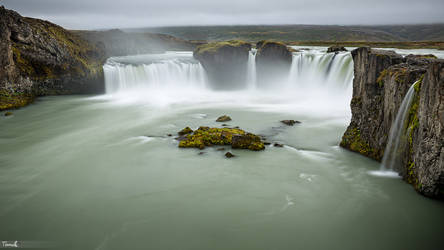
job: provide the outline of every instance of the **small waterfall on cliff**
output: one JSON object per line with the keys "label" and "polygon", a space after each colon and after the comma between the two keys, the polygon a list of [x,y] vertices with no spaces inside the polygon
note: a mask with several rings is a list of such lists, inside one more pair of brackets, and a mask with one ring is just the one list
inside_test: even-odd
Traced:
{"label": "small waterfall on cliff", "polygon": [[174,56],[168,55],[151,55],[127,57],[115,58],[110,58],[104,66],[104,70],[106,86],[106,92],[109,94],[130,90],[143,88],[150,89],[185,88],[204,88],[206,81],[205,71],[199,62],[195,61],[190,53],[178,53]]}
{"label": "small waterfall on cliff", "polygon": [[390,131],[387,145],[385,149],[384,155],[381,166],[380,171],[374,171],[370,173],[377,175],[390,176],[399,176],[395,171],[394,167],[398,159],[400,147],[402,142],[405,131],[406,120],[415,92],[414,86],[419,82],[415,82],[409,89],[406,95],[403,100],[396,116],[395,120],[392,125]]}
{"label": "small waterfall on cliff", "polygon": [[350,53],[325,53],[318,51],[313,51],[304,51],[293,53],[293,60],[289,76],[289,84],[296,84],[303,88],[318,88],[318,87],[331,89],[335,91],[347,91],[351,93],[353,74],[353,62]]}
{"label": "small waterfall on cliff", "polygon": [[248,63],[247,72],[247,88],[250,89],[255,89],[257,86],[257,81],[256,62],[256,54],[257,50],[255,49],[251,49],[249,53]]}

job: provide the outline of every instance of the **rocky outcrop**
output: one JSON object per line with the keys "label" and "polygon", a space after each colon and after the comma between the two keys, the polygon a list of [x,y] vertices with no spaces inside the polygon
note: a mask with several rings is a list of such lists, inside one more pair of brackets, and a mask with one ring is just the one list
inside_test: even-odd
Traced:
{"label": "rocky outcrop", "polygon": [[431,197],[444,197],[444,74],[444,61],[414,56],[403,57],[391,51],[373,50],[369,48],[360,48],[352,51],[354,63],[353,97],[351,102],[352,120],[343,137],[340,145],[346,148],[377,160],[382,159],[390,130],[403,99],[412,84],[419,81],[415,89],[415,96],[407,118],[405,136],[406,146],[403,151],[399,165],[396,169],[405,180],[413,185],[418,192]]}
{"label": "rocky outcrop", "polygon": [[208,146],[213,146],[217,145],[222,146],[227,145],[231,145],[233,149],[248,149],[253,151],[257,151],[264,150],[265,146],[260,137],[254,134],[246,132],[243,130],[235,128],[218,128],[200,127],[191,133],[188,133],[182,137],[177,138],[180,140],[179,147],[184,148],[196,148],[203,149]]}
{"label": "rocky outcrop", "polygon": [[60,94],[71,94],[100,93],[104,90],[102,65],[105,59],[104,55],[101,49],[59,26],[43,20],[22,17],[16,12],[0,7],[0,109],[16,108],[28,104],[36,96]]}
{"label": "rocky outcrop", "polygon": [[273,82],[284,80],[289,73],[291,67],[292,59],[292,54],[291,49],[284,44],[283,43],[267,41],[261,41],[256,44],[257,49],[256,62],[257,77],[257,81],[260,86],[273,86]]}
{"label": "rocky outcrop", "polygon": [[251,48],[251,44],[241,41],[225,41],[223,42],[215,42],[202,45],[199,46],[195,49],[193,54],[196,59],[199,60],[205,69],[210,82],[215,89],[238,89],[244,87],[246,82],[247,63],[248,63],[249,52]]}
{"label": "rocky outcrop", "polygon": [[333,53],[344,52],[348,50],[345,47],[341,46],[332,46],[327,49],[327,53]]}

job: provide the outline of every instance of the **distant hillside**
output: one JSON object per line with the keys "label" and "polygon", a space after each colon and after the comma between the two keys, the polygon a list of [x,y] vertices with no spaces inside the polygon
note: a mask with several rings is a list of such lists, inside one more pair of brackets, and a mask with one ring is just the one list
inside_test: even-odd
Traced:
{"label": "distant hillside", "polygon": [[349,26],[327,25],[284,25],[262,26],[204,26],[182,27],[167,27],[149,28],[131,29],[126,31],[141,32],[151,32],[165,34],[188,40],[223,40],[238,39],[250,41],[257,41],[267,39],[271,39],[283,41],[358,41],[381,42],[406,41],[444,41],[444,24],[432,24],[430,25],[406,25],[384,26]]}

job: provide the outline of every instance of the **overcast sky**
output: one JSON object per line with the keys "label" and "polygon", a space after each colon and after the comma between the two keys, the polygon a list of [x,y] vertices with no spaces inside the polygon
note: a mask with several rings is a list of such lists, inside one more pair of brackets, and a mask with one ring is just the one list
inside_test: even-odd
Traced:
{"label": "overcast sky", "polygon": [[133,27],[162,26],[244,24],[338,24],[342,25],[351,24],[401,24],[424,23],[444,23],[444,0],[264,0],[224,0],[220,1],[204,0],[56,0],[0,0],[0,4],[17,11],[24,16],[29,16],[48,20],[67,28],[76,29],[118,28]]}

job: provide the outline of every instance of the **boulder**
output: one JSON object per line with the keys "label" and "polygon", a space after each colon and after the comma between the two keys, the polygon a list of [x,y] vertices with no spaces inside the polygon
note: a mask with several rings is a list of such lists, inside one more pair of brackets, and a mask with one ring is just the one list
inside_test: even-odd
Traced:
{"label": "boulder", "polygon": [[[233,120],[230,118],[232,117],[226,116],[228,115],[225,115],[218,117],[216,121],[217,122],[225,122]],[[222,124],[225,125],[227,124]]]}
{"label": "boulder", "polygon": [[298,124],[302,123],[300,121],[290,120],[282,120],[281,123],[282,123],[289,126],[293,126],[294,124]]}
{"label": "boulder", "polygon": [[256,44],[257,50],[256,61],[257,81],[258,85],[263,86],[273,86],[273,83],[277,81],[282,81],[287,79],[291,67],[292,61],[292,54],[291,49],[284,44],[279,42],[265,41],[261,41]]}
{"label": "boulder", "polygon": [[196,48],[193,53],[194,58],[201,62],[202,65],[205,69],[211,85],[214,89],[238,89],[246,87],[247,65],[251,44],[243,41],[234,41],[215,42],[201,45]]}
{"label": "boulder", "polygon": [[181,140],[179,141],[179,147],[184,148],[196,148],[203,149],[208,146],[220,145],[218,146],[230,145],[234,148],[239,149],[247,149],[257,151],[265,149],[264,143],[262,142],[260,137],[251,133],[248,133],[243,130],[239,129],[231,128],[218,128],[200,127],[192,133],[186,135],[177,139]]}
{"label": "boulder", "polygon": [[327,49],[327,53],[335,53],[347,51],[347,49],[345,47],[341,46],[332,46]]}
{"label": "boulder", "polygon": [[232,148],[239,149],[248,149],[254,151],[259,151],[265,149],[264,143],[262,142],[260,137],[256,135],[249,133],[245,133],[247,134],[241,134],[233,135],[232,138]]}
{"label": "boulder", "polygon": [[225,157],[228,158],[232,158],[236,156],[230,152],[226,152],[228,153],[225,153]]}
{"label": "boulder", "polygon": [[178,132],[178,135],[181,136],[188,134],[193,133],[193,130],[191,128],[187,127]]}

